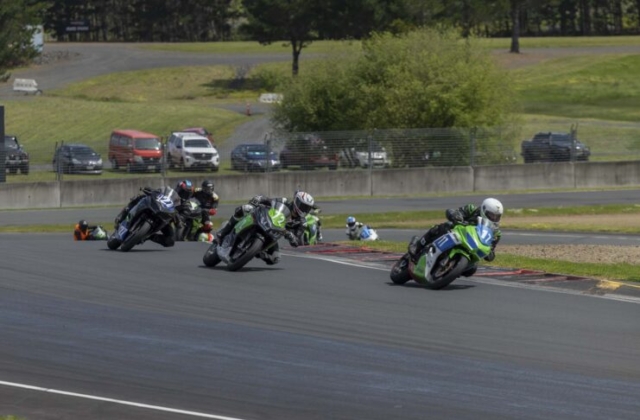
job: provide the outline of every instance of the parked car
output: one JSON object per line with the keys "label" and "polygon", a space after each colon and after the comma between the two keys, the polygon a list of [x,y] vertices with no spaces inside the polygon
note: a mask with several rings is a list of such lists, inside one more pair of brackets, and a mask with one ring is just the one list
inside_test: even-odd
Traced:
{"label": "parked car", "polygon": [[521,153],[525,163],[542,162],[584,161],[588,161],[591,153],[589,148],[584,144],[576,139],[569,133],[542,132],[535,134],[531,141],[523,141],[521,144]]}
{"label": "parked car", "polygon": [[349,147],[344,148],[340,153],[340,165],[348,167],[357,167],[368,168],[370,163],[368,158],[371,158],[371,166],[375,168],[382,168],[391,166],[386,149],[383,147],[376,141],[371,141],[371,156],[369,156],[369,139],[358,139],[349,144]]}
{"label": "parked car", "polygon": [[194,127],[190,128],[187,128],[180,131],[183,132],[189,132],[201,135],[202,136],[207,138],[211,143],[213,145],[215,144],[213,134],[206,129],[202,127]]}
{"label": "parked car", "polygon": [[11,174],[16,174],[19,170],[21,174],[27,175],[29,172],[29,155],[19,142],[17,136],[11,135],[4,135],[5,159],[5,169]]}
{"label": "parked car", "polygon": [[217,150],[206,137],[190,132],[173,132],[170,136],[167,142],[167,163],[170,169],[177,166],[182,170],[201,168],[202,169],[210,169],[213,171],[219,171],[220,159],[219,154]]}
{"label": "parked car", "polygon": [[290,139],[280,153],[281,168],[286,169],[291,166],[298,166],[302,169],[305,170],[325,167],[332,170],[337,169],[339,162],[339,157],[338,153],[330,151],[325,143],[319,136],[307,134]]}
{"label": "parked car", "polygon": [[54,172],[86,174],[102,174],[103,164],[101,156],[90,147],[83,144],[64,144],[55,151],[52,164]]}
{"label": "parked car", "polygon": [[160,172],[162,168],[162,158],[163,154],[161,141],[157,135],[136,130],[114,130],[111,135],[109,143],[108,156],[113,168],[117,170],[121,167],[126,168],[127,172],[131,172],[135,170],[147,170]]}
{"label": "parked car", "polygon": [[278,155],[275,151],[270,151],[269,155],[269,159],[267,159],[267,146],[263,144],[242,144],[235,147],[231,153],[231,170],[241,170],[246,172],[251,171],[256,171],[279,170],[281,165]]}

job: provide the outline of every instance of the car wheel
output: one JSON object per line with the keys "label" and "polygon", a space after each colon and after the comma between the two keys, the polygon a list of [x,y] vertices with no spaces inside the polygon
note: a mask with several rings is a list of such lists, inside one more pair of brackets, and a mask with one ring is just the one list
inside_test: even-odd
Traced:
{"label": "car wheel", "polygon": [[170,169],[171,169],[175,166],[174,165],[171,155],[168,155],[167,160],[167,164],[169,168]]}
{"label": "car wheel", "polygon": [[28,164],[26,165],[21,167],[21,174],[26,175],[30,174],[29,173],[29,166]]}
{"label": "car wheel", "polygon": [[179,168],[182,171],[186,171],[186,167],[184,163],[184,159],[182,158],[181,157]]}
{"label": "car wheel", "polygon": [[131,162],[127,162],[126,167],[126,172],[129,173],[133,172],[133,168]]}
{"label": "car wheel", "polygon": [[117,170],[119,169],[118,163],[114,156],[111,160],[112,169]]}

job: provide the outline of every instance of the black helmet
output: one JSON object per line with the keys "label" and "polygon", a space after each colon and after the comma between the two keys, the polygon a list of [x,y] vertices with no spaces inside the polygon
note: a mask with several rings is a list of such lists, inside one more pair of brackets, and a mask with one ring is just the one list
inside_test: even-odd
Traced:
{"label": "black helmet", "polygon": [[208,194],[210,194],[212,195],[214,191],[214,184],[213,182],[209,180],[206,180],[202,182],[202,191]]}
{"label": "black helmet", "polygon": [[193,187],[191,181],[189,180],[183,180],[178,183],[176,187],[176,191],[180,198],[184,200],[188,200],[191,196],[193,191]]}
{"label": "black helmet", "polygon": [[80,220],[78,224],[81,231],[86,231],[88,228],[88,223],[87,221],[83,219],[84,220]]}

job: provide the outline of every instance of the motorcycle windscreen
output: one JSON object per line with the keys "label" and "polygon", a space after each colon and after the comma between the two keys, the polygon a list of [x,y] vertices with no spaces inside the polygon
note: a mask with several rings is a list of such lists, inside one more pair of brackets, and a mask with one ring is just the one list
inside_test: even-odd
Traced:
{"label": "motorcycle windscreen", "polygon": [[290,212],[288,208],[283,202],[274,200],[272,203],[272,207],[270,208],[268,213],[270,218],[273,225],[281,229],[285,229],[286,221],[290,214]]}
{"label": "motorcycle windscreen", "polygon": [[478,258],[483,258],[491,252],[491,245],[493,238],[493,231],[490,224],[480,222],[474,229],[470,225],[467,229],[465,236],[465,244],[470,251],[476,254]]}

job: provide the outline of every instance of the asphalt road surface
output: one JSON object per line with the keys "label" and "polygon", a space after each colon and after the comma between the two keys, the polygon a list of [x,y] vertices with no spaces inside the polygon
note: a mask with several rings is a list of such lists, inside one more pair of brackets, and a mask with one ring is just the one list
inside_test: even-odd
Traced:
{"label": "asphalt road surface", "polygon": [[526,287],[491,277],[458,280],[446,290],[434,292],[410,285],[392,286],[385,262],[362,264],[355,260],[326,261],[322,255],[287,249],[280,265],[269,267],[257,259],[237,273],[202,267],[203,243],[181,243],[167,250],[149,242],[127,253],[108,251],[105,242],[73,242],[68,235],[16,235],[0,234],[0,287],[0,318],[3,322],[0,350],[0,411],[33,419],[145,419],[220,418],[257,419],[637,419],[640,406],[640,332],[638,299],[620,299]]}

